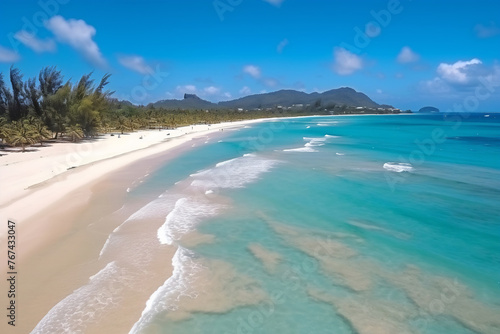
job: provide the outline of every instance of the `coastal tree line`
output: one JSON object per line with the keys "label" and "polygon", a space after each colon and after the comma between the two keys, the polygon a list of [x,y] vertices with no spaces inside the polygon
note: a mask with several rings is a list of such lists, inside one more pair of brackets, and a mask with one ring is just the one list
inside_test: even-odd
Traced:
{"label": "coastal tree line", "polygon": [[44,67],[37,76],[25,79],[20,70],[12,65],[7,76],[0,72],[0,145],[20,146],[24,152],[26,146],[41,144],[48,140],[63,140],[78,141],[84,138],[91,138],[103,133],[131,131],[148,128],[174,128],[179,126],[202,123],[208,124],[228,121],[279,116],[294,116],[297,112],[283,112],[282,110],[242,112],[231,110],[171,110],[156,108],[152,105],[144,106],[136,106],[127,101],[120,101],[112,97],[114,92],[106,90],[111,75],[105,74],[97,83],[92,77],[92,73],[84,74],[77,82],[65,81],[61,71],[54,67]]}
{"label": "coastal tree line", "polygon": [[[0,72],[0,146],[20,146],[23,152],[28,145],[42,145],[44,141],[54,141],[63,140],[76,142],[84,138],[92,138],[105,133],[116,132],[121,133],[143,129],[154,129],[171,128],[193,124],[207,124],[248,119],[295,116],[318,114],[332,114],[321,102],[299,109],[288,109],[279,107],[253,110],[218,109],[214,110],[196,109],[188,110],[157,108],[152,104],[145,106],[137,106],[127,101],[120,101],[112,96],[114,92],[106,89],[111,75],[106,73],[98,82],[92,78],[92,73],[84,74],[77,82],[65,81],[61,71],[54,67],[44,67],[37,76],[25,79],[20,70],[12,66],[7,76]],[[337,107],[334,113],[350,113],[356,110],[348,110],[346,106]]]}

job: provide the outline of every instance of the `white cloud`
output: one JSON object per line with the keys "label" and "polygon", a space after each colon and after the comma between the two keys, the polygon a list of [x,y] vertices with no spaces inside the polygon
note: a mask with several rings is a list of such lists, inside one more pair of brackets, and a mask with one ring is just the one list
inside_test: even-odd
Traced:
{"label": "white cloud", "polygon": [[362,69],[363,65],[362,58],[354,54],[343,48],[337,47],[334,51],[334,63],[333,68],[336,73],[340,75],[349,75],[353,73],[358,70]]}
{"label": "white cloud", "polygon": [[244,86],[243,88],[239,90],[239,93],[242,95],[247,95],[251,94],[251,90],[248,86]]}
{"label": "white cloud", "polygon": [[56,43],[51,39],[47,39],[43,40],[36,38],[35,35],[24,30],[22,30],[17,32],[13,37],[20,41],[20,42],[34,51],[38,53],[47,52],[51,52],[55,51],[56,47]]}
{"label": "white cloud", "polygon": [[220,91],[220,89],[214,86],[204,87],[204,92],[209,95],[214,95],[219,93]]}
{"label": "white cloud", "polygon": [[0,62],[9,63],[15,62],[19,60],[20,58],[19,54],[13,50],[8,49],[1,46],[0,47]]}
{"label": "white cloud", "polygon": [[85,21],[72,19],[66,20],[60,16],[55,16],[45,22],[46,28],[50,30],[56,37],[58,41],[68,44],[80,53],[89,61],[93,64],[102,67],[106,65],[106,61],[103,57],[98,46],[93,39],[96,33],[96,29],[92,26],[87,24]]}
{"label": "white cloud", "polygon": [[438,66],[437,71],[438,75],[447,82],[452,83],[465,84],[469,82],[474,75],[472,72],[474,71],[475,65],[479,65],[483,63],[479,59],[475,58],[468,61],[458,61],[452,64],[442,63]]}
{"label": "white cloud", "polygon": [[277,7],[281,6],[281,4],[286,0],[262,0],[269,3]]}
{"label": "white cloud", "polygon": [[425,91],[432,94],[454,94],[458,97],[460,93],[473,92],[477,87],[481,87],[486,84],[493,87],[500,86],[500,67],[497,63],[490,67],[484,65],[479,59],[475,58],[467,61],[458,61],[452,64],[442,63],[437,67],[437,76],[433,79],[421,82],[420,87]]}
{"label": "white cloud", "polygon": [[493,37],[497,35],[500,35],[500,28],[496,26],[497,25],[493,22],[489,22],[491,23],[489,25],[477,24],[474,29],[476,33],[479,38],[488,38]]}
{"label": "white cloud", "polygon": [[376,91],[378,94],[382,94],[384,92],[380,89],[378,89]]}
{"label": "white cloud", "polygon": [[261,71],[259,67],[254,65],[247,65],[243,67],[243,72],[246,73],[255,78],[259,78],[261,75]]}
{"label": "white cloud", "polygon": [[223,95],[224,98],[230,99],[232,98],[232,94],[229,92],[224,92]]}
{"label": "white cloud", "polygon": [[263,77],[262,71],[261,70],[258,66],[252,65],[245,65],[243,69],[244,73],[248,74],[255,79],[258,83],[267,87],[275,87],[280,85],[280,82],[276,79],[272,77]]}
{"label": "white cloud", "polygon": [[120,64],[129,69],[144,75],[148,74],[152,74],[154,72],[152,68],[146,63],[143,57],[134,55],[128,56],[123,55],[118,57],[118,62],[119,60]]}
{"label": "white cloud", "polygon": [[277,51],[278,53],[282,53],[284,49],[289,43],[288,39],[285,38],[285,39],[280,42],[277,47]]}
{"label": "white cloud", "polygon": [[186,93],[191,94],[196,94],[197,92],[197,87],[194,85],[180,85],[176,87],[176,91],[178,94],[182,94]]}
{"label": "white cloud", "polygon": [[397,57],[397,61],[400,63],[408,63],[415,62],[419,60],[420,56],[414,52],[407,46],[406,46],[404,47],[403,47]]}

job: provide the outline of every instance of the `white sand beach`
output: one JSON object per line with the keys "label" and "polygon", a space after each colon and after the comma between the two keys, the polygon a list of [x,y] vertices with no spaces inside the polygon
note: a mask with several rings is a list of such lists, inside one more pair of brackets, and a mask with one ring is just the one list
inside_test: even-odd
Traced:
{"label": "white sand beach", "polygon": [[[245,121],[215,124],[211,125],[197,125],[181,127],[174,130],[145,130],[124,134],[116,133],[112,136],[108,134],[101,136],[94,140],[75,143],[56,143],[41,147],[37,145],[28,148],[27,152],[13,151],[0,157],[0,220],[5,221],[10,218],[21,224],[26,220],[35,215],[49,205],[62,198],[71,191],[89,183],[94,180],[135,161],[174,148],[195,138],[226,129],[240,127],[260,120]],[[5,236],[6,230],[2,229],[0,233],[0,237]]]}

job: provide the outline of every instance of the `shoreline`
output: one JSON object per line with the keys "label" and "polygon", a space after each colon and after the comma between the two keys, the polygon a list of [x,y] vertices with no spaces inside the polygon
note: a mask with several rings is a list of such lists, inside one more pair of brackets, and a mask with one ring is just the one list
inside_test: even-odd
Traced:
{"label": "shoreline", "polygon": [[[47,203],[53,203],[61,199],[64,195],[117,169],[132,163],[137,160],[174,148],[199,136],[207,135],[225,129],[235,128],[249,124],[271,121],[301,118],[319,117],[372,116],[372,114],[358,115],[322,115],[264,118],[234,122],[218,123],[210,125],[193,125],[181,127],[173,130],[141,130],[136,132],[121,134],[119,139],[117,133],[113,136],[106,134],[96,139],[83,141],[78,143],[56,143],[45,146],[31,146],[29,152],[22,153],[14,151],[0,157],[0,183],[2,187],[0,194],[0,220],[4,222],[8,219],[20,221],[26,220],[34,216],[45,208]],[[5,236],[6,230],[0,228],[0,238]],[[31,206],[25,207],[24,202],[29,202]],[[119,145],[114,144],[119,140],[121,141]]]}
{"label": "shoreline", "polygon": [[[38,323],[60,302],[102,270],[103,263],[99,256],[99,251],[103,246],[108,235],[132,212],[138,209],[130,207],[119,214],[114,214],[120,210],[119,204],[126,194],[124,179],[137,180],[148,170],[157,168],[161,164],[192,148],[189,142],[224,134],[219,129],[232,130],[263,121],[259,120],[214,124],[210,128],[206,125],[181,128],[187,131],[170,140],[154,142],[147,146],[92,162],[63,172],[59,175],[30,186],[27,190],[22,190],[23,195],[20,200],[4,204],[1,208],[2,219],[7,222],[8,217],[16,222],[17,245],[16,254],[16,264],[19,268],[19,296],[16,301],[24,319],[19,319],[15,332],[31,332]],[[133,302],[125,312],[131,312],[133,320],[140,315],[144,305]],[[10,169],[19,170],[20,166],[32,169],[37,166],[32,164],[24,153],[25,163],[11,164]],[[163,260],[173,258],[176,249],[168,247],[161,252]],[[133,137],[147,136],[157,132],[168,133],[165,131],[141,131]],[[173,267],[167,263],[160,272],[171,275]],[[140,301],[154,291],[146,291],[143,296],[136,296]],[[4,249],[8,246],[2,235],[0,245]],[[164,281],[155,281],[151,276],[149,284],[157,285]],[[8,291],[6,281],[0,284],[2,291]],[[127,325],[122,328],[127,331],[131,328]],[[2,199],[5,200],[6,193],[2,192]],[[107,218],[97,224],[97,219]],[[5,170],[7,166],[1,165],[1,169]],[[101,329],[89,332],[99,333]],[[1,229],[5,235],[7,229]],[[145,168],[134,168],[141,165]],[[6,262],[3,267],[7,271]]]}
{"label": "shoreline", "polygon": [[[363,116],[374,116],[371,114],[364,115],[320,115],[266,118],[220,123],[209,125],[190,125],[171,130],[142,130],[135,132],[111,136],[110,134],[103,135],[98,139],[76,143],[57,143],[47,146],[33,146],[31,152],[13,152],[0,157],[0,183],[2,187],[0,194],[0,220],[6,223],[9,220],[13,221],[27,233],[31,235],[32,244],[23,246],[29,251],[37,248],[38,239],[25,224],[32,225],[33,230],[43,234],[44,226],[28,224],[54,204],[62,201],[65,196],[84,188],[88,189],[99,180],[116,171],[143,159],[167,152],[197,138],[216,133],[224,129],[229,130],[251,124],[301,118]],[[0,247],[4,247],[3,240],[7,233],[7,229],[3,227],[0,231]],[[87,197],[81,197],[80,202],[91,197],[89,192]]]}
{"label": "shoreline", "polygon": [[[0,195],[1,218],[6,222],[8,218],[15,220],[20,241],[17,258],[23,266],[21,283],[24,296],[20,297],[23,313],[30,314],[19,329],[30,331],[56,304],[102,269],[103,262],[96,256],[118,220],[107,222],[94,230],[83,217],[91,219],[99,217],[98,213],[87,214],[87,207],[102,206],[96,210],[110,217],[120,199],[113,194],[121,194],[125,191],[111,191],[112,186],[106,183],[117,174],[137,175],[145,171],[134,171],[127,167],[150,162],[161,156],[190,149],[187,144],[192,140],[219,133],[220,129],[234,129],[261,122],[291,119],[296,117],[278,117],[216,124],[189,126],[173,130],[150,130],[123,135],[120,139],[107,135],[95,144],[79,143],[57,144],[52,147],[45,147],[39,151],[12,154],[11,160],[0,158],[0,166],[2,183],[20,174],[39,170],[20,182],[8,184]],[[76,168],[59,169],[57,174],[52,176],[41,169],[48,162],[56,165],[67,163]],[[163,259],[174,255],[175,249],[165,250]],[[135,303],[141,306],[134,310],[133,319],[143,310],[143,304]],[[68,156],[74,159],[80,153],[80,164],[72,165],[78,160],[68,160]],[[18,194],[15,199],[6,200],[6,194]],[[89,152],[77,148],[85,145],[93,149]],[[1,229],[0,234],[4,250],[3,236],[8,229]],[[325,117],[324,115],[300,116],[300,118]],[[171,273],[173,268],[169,265],[162,270]],[[112,194],[111,200],[101,194]],[[170,132],[170,141],[163,138]],[[116,144],[116,140],[122,140],[120,147]],[[142,297],[150,295],[151,290]],[[36,158],[40,153],[42,157]]]}
{"label": "shoreline", "polygon": [[[144,130],[118,136],[104,135],[104,139],[99,139],[77,143],[57,143],[48,147],[31,147],[38,150],[23,153],[17,152],[0,157],[0,181],[2,188],[0,195],[0,221],[12,220],[20,223],[33,217],[47,206],[60,200],[67,194],[112,172],[144,158],[170,150],[196,138],[218,132],[222,129],[231,129],[263,121],[267,119],[259,119],[235,122],[221,123],[210,125],[196,125],[183,127],[173,130]],[[1,228],[0,238],[4,237],[7,231]],[[123,141],[116,146],[118,140]]]}

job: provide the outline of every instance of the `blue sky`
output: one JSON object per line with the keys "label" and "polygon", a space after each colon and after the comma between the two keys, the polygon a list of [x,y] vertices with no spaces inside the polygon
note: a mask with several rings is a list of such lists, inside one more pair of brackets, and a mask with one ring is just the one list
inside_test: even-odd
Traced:
{"label": "blue sky", "polygon": [[395,0],[377,1],[233,0],[120,1],[38,0],[34,1],[2,1],[0,5],[0,71],[6,76],[12,64],[21,69],[26,78],[37,75],[42,67],[56,65],[68,79],[77,80],[83,74],[94,71],[96,80],[106,73],[112,73],[110,88],[116,91],[115,96],[140,104],[168,98],[182,98],[184,93],[194,93],[210,101],[228,100],[251,94],[286,89],[294,89],[312,92],[347,86],[363,92],[379,103],[391,104],[399,108],[416,110],[425,105],[433,105],[443,110],[500,111],[500,0],[465,1]]}

